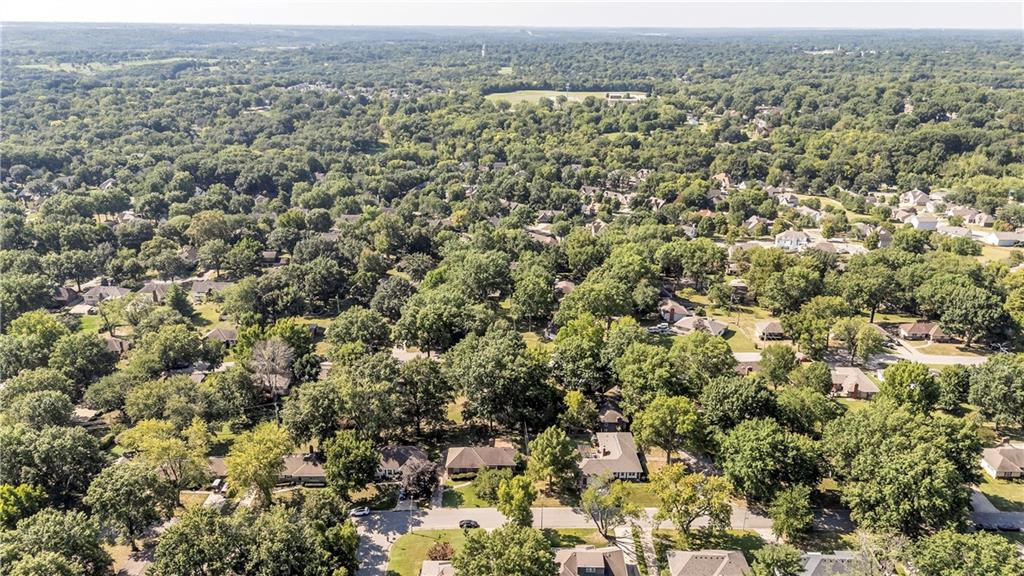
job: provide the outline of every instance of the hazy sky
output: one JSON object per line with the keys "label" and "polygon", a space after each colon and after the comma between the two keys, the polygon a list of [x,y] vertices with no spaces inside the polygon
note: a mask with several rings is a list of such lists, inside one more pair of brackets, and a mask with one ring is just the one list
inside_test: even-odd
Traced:
{"label": "hazy sky", "polygon": [[573,1],[547,2],[512,0],[486,2],[415,0],[344,1],[340,0],[8,0],[0,11],[0,20],[9,21],[125,22],[338,25],[426,25],[547,27],[741,27],[884,28],[933,28],[1024,29],[1024,0],[988,2],[885,1],[865,2],[777,2],[765,1],[673,2]]}

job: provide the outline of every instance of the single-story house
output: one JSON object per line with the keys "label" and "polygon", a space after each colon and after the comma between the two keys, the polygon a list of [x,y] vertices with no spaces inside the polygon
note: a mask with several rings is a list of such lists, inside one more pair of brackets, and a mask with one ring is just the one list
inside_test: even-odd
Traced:
{"label": "single-story house", "polygon": [[401,478],[404,473],[421,463],[430,461],[427,455],[421,448],[414,446],[387,446],[380,449],[381,461],[378,470],[378,478],[393,480]]}
{"label": "single-story house", "polygon": [[149,281],[145,283],[138,293],[147,297],[147,300],[150,300],[155,303],[159,304],[164,302],[166,298],[166,294],[171,284],[170,283]]}
{"label": "single-story house", "polygon": [[772,222],[764,217],[753,215],[743,222],[743,228],[748,233],[752,233],[758,226],[762,226],[765,231],[771,226]]}
{"label": "single-story house", "polygon": [[569,280],[560,280],[554,283],[554,289],[556,296],[560,299],[570,294],[576,288],[576,284]]}
{"label": "single-story house", "polygon": [[131,293],[129,289],[117,286],[94,286],[87,291],[82,295],[84,304],[95,306],[104,301],[114,299],[121,298]]}
{"label": "single-story house", "polygon": [[608,476],[621,480],[639,480],[643,474],[643,469],[637,451],[633,435],[628,432],[600,432],[596,435],[596,446],[580,450],[583,457],[580,464],[580,469],[585,482],[590,478],[602,476]]}
{"label": "single-story house", "polygon": [[108,334],[102,334],[101,338],[105,341],[108,351],[112,352],[120,356],[124,355],[131,347],[131,342]]}
{"label": "single-story house", "polygon": [[882,228],[877,229],[878,243],[878,248],[885,248],[890,246],[892,242],[892,234],[889,230]]}
{"label": "single-story house", "polygon": [[802,560],[803,568],[799,576],[841,576],[848,573],[853,573],[855,569],[862,567],[865,558],[857,552],[851,551],[836,551],[830,554],[816,553],[808,553],[803,555]]}
{"label": "single-story house", "polygon": [[748,284],[741,278],[732,279],[728,284],[730,291],[730,300],[734,303],[742,303],[746,301],[748,293]]}
{"label": "single-story house", "polygon": [[515,468],[518,452],[512,448],[485,446],[471,446],[469,447],[451,447],[446,451],[445,462],[445,470],[448,475],[474,473],[483,468]]}
{"label": "single-story house", "polygon": [[805,232],[793,230],[787,230],[776,235],[775,240],[775,246],[784,250],[791,251],[797,251],[802,249],[809,241],[809,237]]}
{"label": "single-story house", "polygon": [[952,237],[972,238],[972,233],[969,229],[957,226],[938,226],[936,230],[940,235]]}
{"label": "single-story house", "polygon": [[1007,479],[1012,478],[1024,478],[1024,447],[1005,444],[998,447],[984,449],[980,465],[990,477]]}
{"label": "single-story house", "polygon": [[800,215],[808,218],[812,221],[817,224],[822,220],[823,214],[819,211],[814,209],[807,206],[799,206],[794,210]]}
{"label": "single-story house", "polygon": [[900,338],[907,340],[929,340],[933,342],[944,342],[949,340],[938,324],[933,322],[919,321],[921,322],[908,323],[899,325],[898,329]]}
{"label": "single-story house", "polygon": [[232,282],[226,282],[206,280],[194,281],[190,289],[190,296],[194,301],[199,302],[207,298],[212,293],[220,292],[232,286]]}
{"label": "single-story house", "polygon": [[688,317],[693,315],[691,311],[687,309],[684,305],[676,300],[669,298],[663,298],[659,304],[659,313],[662,319],[669,323],[674,323],[682,318]]}
{"label": "single-story house", "polygon": [[978,212],[973,218],[969,219],[972,224],[985,227],[992,226],[995,220],[993,216],[982,212]]}
{"label": "single-story house", "polygon": [[74,407],[71,419],[72,423],[82,427],[89,431],[100,430],[104,430],[109,428],[108,423],[101,419],[99,411],[78,405]]}
{"label": "single-story house", "polygon": [[627,565],[625,556],[622,549],[616,546],[597,548],[593,546],[580,546],[573,548],[556,549],[554,560],[558,567],[558,576],[633,576],[637,573]]}
{"label": "single-story house", "polygon": [[1016,245],[1024,240],[1024,236],[1016,232],[991,232],[981,237],[982,242],[989,245],[1004,247],[1011,247]]}
{"label": "single-story house", "polygon": [[92,315],[97,312],[96,307],[92,305],[84,303],[80,303],[73,306],[69,309],[68,313],[74,316],[81,316]]}
{"label": "single-story house", "polygon": [[829,254],[838,254],[839,250],[834,243],[827,241],[820,241],[806,246],[805,250],[817,250]]}
{"label": "single-story house", "polygon": [[[321,459],[316,454],[293,454],[283,457],[281,470],[279,473],[278,482],[284,484],[313,485],[322,485],[326,483],[325,475]],[[208,457],[208,467],[210,475],[216,479],[222,479],[226,477],[226,465],[224,457]]]}
{"label": "single-story house", "polygon": [[833,388],[833,395],[843,397],[859,399],[872,399],[879,391],[877,384],[873,381],[861,370],[855,367],[844,367],[838,366],[831,369]]}
{"label": "single-story house", "polygon": [[780,205],[787,206],[791,208],[796,208],[799,204],[799,197],[792,193],[783,193],[775,196],[776,199]]}
{"label": "single-story house", "polygon": [[776,320],[763,320],[755,323],[755,335],[758,340],[777,340],[785,338],[785,334],[780,321]]}
{"label": "single-story house", "polygon": [[909,218],[908,223],[916,230],[928,231],[935,230],[938,224],[938,218],[932,214],[915,214]]}
{"label": "single-story house", "polygon": [[916,214],[916,212],[904,209],[897,209],[891,214],[891,219],[903,223],[909,222],[909,219]]}
{"label": "single-story house", "polygon": [[603,432],[617,432],[627,430],[629,425],[629,419],[625,417],[617,402],[609,399],[603,402],[599,410],[599,415],[600,430]]}
{"label": "single-story house", "polygon": [[62,286],[60,286],[55,289],[52,298],[53,303],[58,307],[62,307],[74,305],[80,301],[81,297],[75,289]]}
{"label": "single-story house", "polygon": [[672,325],[672,331],[681,334],[688,334],[695,331],[701,331],[706,332],[715,336],[722,336],[728,325],[709,317],[690,316],[680,319]]}
{"label": "single-story house", "polygon": [[209,339],[222,342],[229,347],[234,345],[237,341],[237,331],[229,328],[215,328],[205,333],[202,337],[205,340]]}
{"label": "single-story house", "polygon": [[750,572],[750,568],[742,552],[733,550],[712,550],[684,551],[672,550],[667,553],[668,565],[668,571],[671,576],[744,576]]}
{"label": "single-story house", "polygon": [[917,189],[915,189],[910,191],[902,193],[899,198],[899,204],[902,206],[925,206],[930,199],[929,195]]}
{"label": "single-story house", "polygon": [[456,572],[454,567],[451,561],[443,560],[424,560],[421,565],[419,576],[455,576]]}

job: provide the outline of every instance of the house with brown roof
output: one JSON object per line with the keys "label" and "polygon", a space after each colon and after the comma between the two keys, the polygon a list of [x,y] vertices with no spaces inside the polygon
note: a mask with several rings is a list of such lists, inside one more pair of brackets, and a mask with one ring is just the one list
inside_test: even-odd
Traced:
{"label": "house with brown roof", "polygon": [[928,340],[934,342],[945,342],[950,340],[945,334],[937,323],[922,321],[909,323],[899,325],[898,329],[899,337],[905,340]]}
{"label": "house with brown roof", "polygon": [[983,469],[990,477],[1003,479],[1018,478],[1024,478],[1024,446],[1016,446],[1008,443],[997,447],[983,450],[981,465]]}
{"label": "house with brown roof", "polygon": [[597,548],[593,546],[576,546],[578,547],[556,549],[554,561],[558,566],[558,576],[635,576],[636,572],[635,566],[627,564],[625,556],[622,549],[616,546]]}
{"label": "house with brown roof", "polygon": [[106,343],[107,350],[114,353],[119,356],[123,355],[131,348],[131,344],[129,341],[107,334],[102,334],[101,337]]}
{"label": "house with brown roof", "polygon": [[[322,460],[317,454],[291,454],[282,458],[282,467],[278,476],[278,482],[282,484],[291,484],[307,486],[325,485],[326,481]],[[208,469],[210,476],[216,479],[222,479],[226,477],[225,457],[213,456],[208,458]]]}
{"label": "house with brown roof", "polygon": [[697,331],[705,332],[715,336],[721,336],[727,328],[727,324],[710,317],[689,316],[680,319],[672,325],[672,331],[678,334],[688,334]]}
{"label": "house with brown roof", "polygon": [[160,304],[165,301],[167,292],[171,284],[166,282],[158,282],[150,281],[145,283],[137,293],[146,296],[147,300],[154,302],[152,303]]}
{"label": "house with brown roof", "polygon": [[595,435],[595,446],[588,448],[581,448],[581,456],[580,469],[585,483],[591,478],[606,476],[621,480],[639,480],[643,475],[643,468],[638,455],[633,435],[628,432],[600,432]]}
{"label": "house with brown roof", "polygon": [[58,307],[72,306],[80,301],[81,297],[75,289],[63,286],[58,286],[55,290],[52,296],[52,300],[55,306]]}
{"label": "house with brown roof", "polygon": [[692,312],[681,303],[674,299],[670,298],[663,298],[659,304],[659,313],[662,319],[669,323],[673,323],[685,317],[692,316]]}
{"label": "house with brown roof", "polygon": [[445,462],[445,470],[448,475],[452,475],[478,472],[483,468],[515,468],[518,452],[512,448],[485,446],[471,446],[469,447],[451,447],[446,451]]}
{"label": "house with brown roof", "polygon": [[229,288],[234,284],[230,282],[226,282],[207,280],[194,281],[190,289],[190,296],[194,302],[200,302],[206,299],[210,294],[220,292]]}
{"label": "house with brown roof", "polygon": [[780,321],[776,320],[763,320],[755,323],[755,334],[757,339],[762,341],[767,340],[779,340],[785,338],[785,333]]}
{"label": "house with brown roof", "polygon": [[671,576],[742,576],[750,573],[750,568],[742,553],[738,551],[716,550],[682,551],[674,550],[667,553],[668,571]]}
{"label": "house with brown roof", "polygon": [[213,340],[223,342],[228,347],[233,346],[237,341],[237,331],[229,328],[215,328],[205,333],[201,338],[205,340]]}
{"label": "house with brown roof", "polygon": [[831,368],[831,373],[833,386],[832,391],[833,395],[843,397],[858,399],[872,399],[879,391],[877,384],[873,381],[861,370],[855,367],[844,367],[838,366]]}
{"label": "house with brown roof", "polygon": [[429,462],[429,458],[423,450],[415,446],[386,446],[380,449],[381,458],[377,474],[378,478],[386,480],[396,480],[401,478],[404,473],[425,462]]}
{"label": "house with brown roof", "polygon": [[798,251],[808,244],[809,240],[809,236],[804,231],[788,230],[775,235],[775,246],[784,250],[793,252]]}

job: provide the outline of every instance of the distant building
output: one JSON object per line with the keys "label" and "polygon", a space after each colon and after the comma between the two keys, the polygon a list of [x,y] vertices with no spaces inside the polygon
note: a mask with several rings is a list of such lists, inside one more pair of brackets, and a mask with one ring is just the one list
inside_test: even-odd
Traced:
{"label": "distant building", "polygon": [[809,238],[805,232],[793,230],[787,230],[776,235],[775,240],[775,246],[787,251],[798,251],[808,244]]}
{"label": "distant building", "polygon": [[915,214],[909,218],[908,222],[915,230],[926,231],[931,231],[936,229],[938,224],[938,218],[932,214]]}
{"label": "distant building", "polygon": [[950,340],[948,338],[937,323],[921,321],[921,322],[908,323],[899,325],[898,330],[900,338],[907,340],[928,340],[934,342],[944,342]]}
{"label": "distant building", "polygon": [[378,469],[378,477],[383,479],[390,480],[400,479],[404,473],[425,462],[429,462],[429,458],[423,450],[415,446],[386,446],[380,449],[381,462]]}
{"label": "distant building", "polygon": [[715,336],[721,336],[727,328],[727,324],[709,317],[690,316],[682,318],[672,325],[672,331],[678,334],[687,334],[697,331],[705,332]]}
{"label": "distant building", "polygon": [[807,553],[802,557],[803,569],[799,576],[841,576],[845,574],[851,574],[863,567],[865,559],[861,554],[851,551],[837,551],[831,554],[813,553]]}
{"label": "distant building", "polygon": [[449,475],[477,472],[483,468],[512,468],[516,467],[517,450],[510,448],[483,446],[472,446],[468,447],[453,447],[446,450],[445,469]]}
{"label": "distant building", "polygon": [[131,293],[129,289],[117,286],[95,286],[84,293],[82,296],[84,303],[89,305],[94,306],[104,301],[121,298]]}
{"label": "distant building", "polygon": [[1024,238],[1021,234],[1014,232],[991,232],[981,237],[982,242],[989,245],[1003,247],[1010,247],[1018,245]]}
{"label": "distant building", "polygon": [[755,334],[758,340],[778,340],[786,338],[781,322],[777,320],[764,320],[755,323]]}

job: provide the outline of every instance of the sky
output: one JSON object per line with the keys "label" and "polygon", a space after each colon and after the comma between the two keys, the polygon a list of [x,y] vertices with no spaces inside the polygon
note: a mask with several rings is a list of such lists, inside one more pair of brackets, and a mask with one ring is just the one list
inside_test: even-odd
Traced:
{"label": "sky", "polygon": [[702,2],[646,1],[637,2],[580,0],[545,2],[522,0],[464,1],[408,0],[96,0],[9,0],[0,11],[1,21],[70,22],[119,22],[225,24],[422,26],[599,27],[712,28],[939,28],[1024,30],[1024,0],[964,2],[920,1],[815,1],[775,2],[768,0]]}

